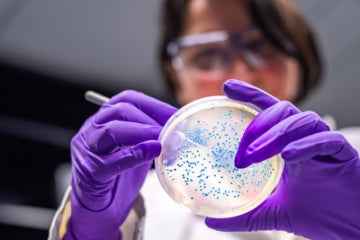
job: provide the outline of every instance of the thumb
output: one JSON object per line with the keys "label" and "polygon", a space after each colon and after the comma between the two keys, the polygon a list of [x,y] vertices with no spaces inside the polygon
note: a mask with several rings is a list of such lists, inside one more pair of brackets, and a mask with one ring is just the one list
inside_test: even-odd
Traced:
{"label": "thumb", "polygon": [[159,155],[161,151],[161,143],[157,141],[153,140],[149,140],[138,144],[139,145],[123,148],[118,150],[113,153],[106,155],[102,156],[100,160],[95,161],[101,163],[97,167],[97,171],[92,171],[92,177],[98,181],[103,183],[112,179],[118,175],[124,172],[134,168],[138,167],[147,163],[151,161]]}
{"label": "thumb", "polygon": [[278,207],[274,207],[270,199],[268,199],[259,206],[253,210],[249,212],[242,215],[230,218],[219,219],[211,218],[205,218],[205,224],[210,228],[221,231],[241,231],[245,232],[263,230],[268,230],[281,229],[285,226],[280,226],[282,221],[281,215]]}
{"label": "thumb", "polygon": [[129,148],[125,150],[119,152],[119,154],[115,154],[115,156],[119,156],[118,160],[116,162],[116,166],[117,170],[121,170],[133,168],[137,167],[159,156],[161,151],[161,143],[158,141],[154,140],[150,140],[138,144],[138,145]]}

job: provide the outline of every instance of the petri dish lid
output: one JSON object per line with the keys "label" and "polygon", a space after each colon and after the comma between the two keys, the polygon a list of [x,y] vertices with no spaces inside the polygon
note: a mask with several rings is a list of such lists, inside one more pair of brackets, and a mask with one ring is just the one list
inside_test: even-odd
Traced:
{"label": "petri dish lid", "polygon": [[234,159],[240,142],[245,130],[254,117],[259,113],[260,109],[251,104],[232,100],[224,96],[212,96],[199,99],[188,104],[178,110],[165,124],[159,138],[162,145],[162,151],[155,161],[155,167],[157,175],[162,186],[171,198],[196,214],[209,217],[224,218],[243,214],[253,209],[263,202],[277,186],[283,170],[284,163],[279,155],[275,156],[260,163],[254,164],[244,169],[239,169],[234,166]]}

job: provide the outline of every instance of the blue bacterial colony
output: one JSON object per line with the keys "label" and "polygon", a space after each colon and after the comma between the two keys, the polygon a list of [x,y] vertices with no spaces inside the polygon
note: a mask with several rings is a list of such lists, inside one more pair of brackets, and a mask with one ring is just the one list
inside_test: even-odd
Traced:
{"label": "blue bacterial colony", "polygon": [[277,168],[277,162],[272,158],[244,169],[239,169],[234,166],[234,159],[244,131],[255,115],[254,111],[250,111],[246,108],[238,108],[226,106],[215,108],[213,106],[189,115],[185,121],[171,129],[171,134],[167,134],[163,150],[159,178],[166,190],[175,200],[201,215],[220,217],[244,212],[249,209],[254,201],[265,188],[269,188],[269,181],[273,179]]}

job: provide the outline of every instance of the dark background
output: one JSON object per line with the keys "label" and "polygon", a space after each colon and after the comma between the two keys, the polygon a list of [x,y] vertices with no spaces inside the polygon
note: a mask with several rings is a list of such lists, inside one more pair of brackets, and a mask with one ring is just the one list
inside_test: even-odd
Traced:
{"label": "dark background", "polygon": [[[69,142],[71,138],[87,117],[96,111],[97,107],[84,101],[84,92],[89,89],[95,90],[109,96],[128,88],[136,89],[166,101],[170,100],[160,75],[155,57],[157,47],[160,0],[76,0],[49,1],[43,0],[0,0],[0,157],[1,161],[0,188],[0,239],[45,239],[53,215],[63,191],[59,184],[62,166],[70,162]],[[360,14],[360,2],[356,0],[298,0],[297,2],[318,32],[327,65],[323,84],[300,108],[317,111],[322,116],[330,114],[337,120],[337,126],[342,128],[360,124],[359,92],[360,88],[360,31],[358,25]]]}

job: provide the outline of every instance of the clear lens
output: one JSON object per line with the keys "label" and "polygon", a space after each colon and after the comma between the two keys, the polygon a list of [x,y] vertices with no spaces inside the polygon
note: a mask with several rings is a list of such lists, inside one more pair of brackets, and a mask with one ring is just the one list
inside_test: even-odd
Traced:
{"label": "clear lens", "polygon": [[230,35],[224,32],[213,32],[186,36],[179,39],[176,46],[172,42],[172,49],[176,49],[176,52],[172,50],[172,56],[181,60],[181,68],[182,68],[193,73],[214,74],[219,74],[229,70],[229,68],[236,54],[240,54],[241,58],[251,67],[257,69],[263,67],[265,63],[272,59],[278,51],[266,40],[261,31],[255,28],[252,28],[240,33]]}
{"label": "clear lens", "polygon": [[218,43],[207,44],[194,46],[185,48],[180,51],[179,55],[183,62],[185,67],[189,69],[196,69],[200,71],[210,71],[228,66],[231,60],[231,56],[232,52],[230,50],[229,44],[226,42],[216,42]]}
{"label": "clear lens", "polygon": [[247,32],[247,34],[242,35],[238,44],[246,51],[252,53],[252,54],[264,59],[264,60],[268,59],[272,57],[276,54],[276,50],[266,39],[263,35],[261,31],[257,29],[253,29],[252,31]]}

